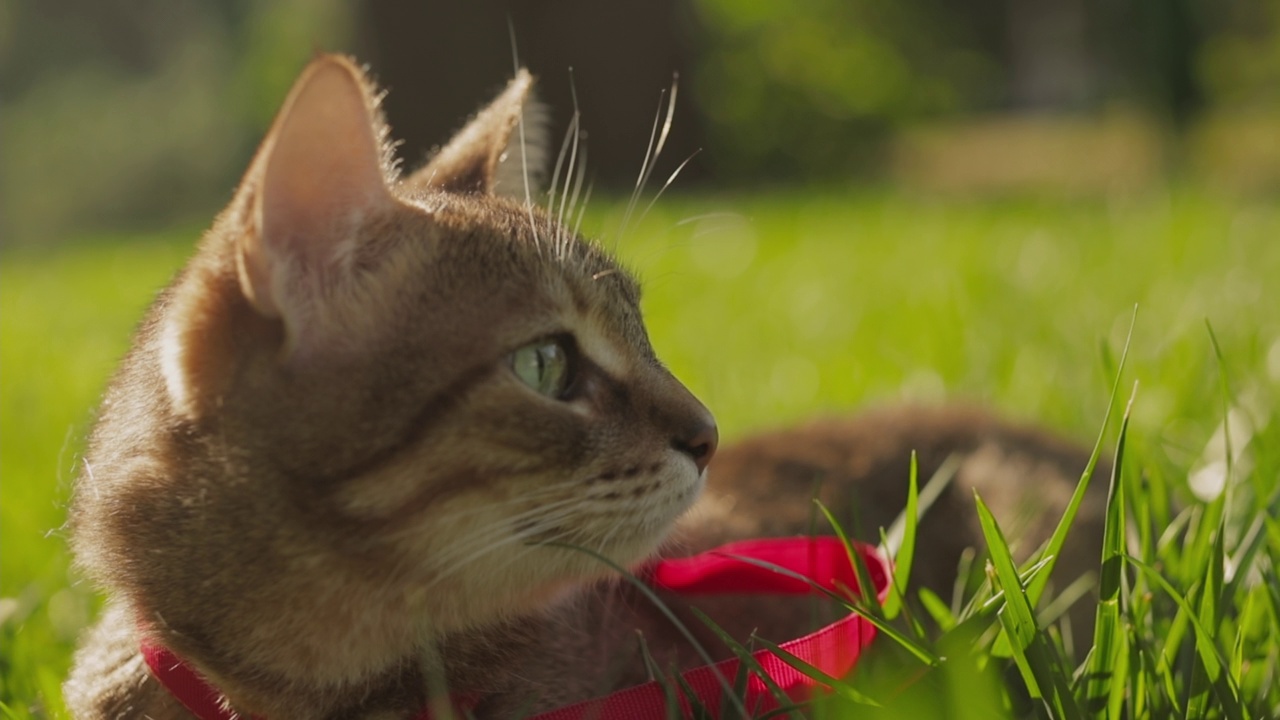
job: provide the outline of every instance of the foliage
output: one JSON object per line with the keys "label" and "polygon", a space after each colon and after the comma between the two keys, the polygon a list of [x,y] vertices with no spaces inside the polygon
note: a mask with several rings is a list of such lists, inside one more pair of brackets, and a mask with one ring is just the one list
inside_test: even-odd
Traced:
{"label": "foliage", "polygon": [[920,122],[946,122],[993,114],[1093,116],[1118,106],[1151,117],[1156,128],[1192,129],[1205,112],[1274,112],[1280,105],[1280,4],[1273,0],[1138,0],[1026,3],[865,0],[695,0],[702,28],[694,89],[707,121],[710,159],[727,178],[773,183],[824,176],[874,176],[882,170],[889,138]]}
{"label": "foliage", "polygon": [[289,0],[272,4],[239,0],[170,0],[45,3],[0,1],[0,138],[5,160],[0,165],[0,239],[5,244],[48,244],[90,227],[141,227],[178,218],[211,214],[221,202],[303,63],[316,49],[338,43],[347,30],[349,5],[345,0]]}
{"label": "foliage", "polygon": [[991,102],[990,89],[999,86],[1000,70],[990,52],[994,4],[980,0],[967,7],[931,0],[907,3],[890,0],[802,0],[783,4],[764,1],[700,0],[698,4],[707,38],[694,89],[713,129],[708,135],[713,157],[730,178],[745,172],[772,177],[875,169],[874,152],[890,130],[912,120],[974,108]]}

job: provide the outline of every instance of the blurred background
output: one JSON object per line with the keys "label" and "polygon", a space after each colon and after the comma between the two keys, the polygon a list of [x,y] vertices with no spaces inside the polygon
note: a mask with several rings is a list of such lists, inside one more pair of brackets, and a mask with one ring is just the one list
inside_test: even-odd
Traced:
{"label": "blurred background", "polygon": [[568,123],[576,89],[597,189],[628,190],[638,172],[661,94],[679,73],[679,98],[671,143],[655,176],[662,177],[698,149],[676,189],[774,187],[825,183],[883,185],[949,193],[1134,193],[1187,175],[1231,192],[1268,193],[1280,188],[1280,2],[1273,0],[614,0],[278,0],[0,0],[0,243],[24,246],[206,221],[224,202],[288,87],[309,56],[319,50],[347,50],[369,64],[390,95],[385,108],[407,164],[414,165],[511,76],[513,33],[521,62],[538,74],[558,132]]}

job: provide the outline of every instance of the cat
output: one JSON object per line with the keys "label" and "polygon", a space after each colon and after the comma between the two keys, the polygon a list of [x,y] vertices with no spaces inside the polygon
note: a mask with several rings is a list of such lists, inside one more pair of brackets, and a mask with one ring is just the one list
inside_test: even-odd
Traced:
{"label": "cat", "polygon": [[[642,323],[637,282],[596,244],[583,240],[527,201],[546,137],[524,70],[421,169],[400,177],[372,85],[351,59],[328,55],[314,58],[296,82],[232,198],[185,267],[149,310],[103,399],[74,494],[68,521],[77,565],[110,595],[103,616],[82,640],[63,693],[76,718],[191,718],[150,673],[139,650],[142,640],[168,648],[210,682],[239,716],[276,719],[412,717],[444,691],[476,698],[476,717],[510,717],[588,698],[647,678],[636,632],[662,667],[700,664],[693,648],[653,606],[580,546],[627,567],[658,552],[689,553],[735,538],[808,532],[814,489],[843,519],[875,532],[903,507],[908,453],[918,449],[925,478],[953,453],[965,459],[933,512],[950,521],[922,525],[918,578],[941,591],[954,579],[958,548],[977,543],[970,491],[979,487],[1004,521],[1030,509],[1034,529],[1057,517],[1088,456],[1072,445],[965,410],[905,408],[766,435],[721,452],[712,414],[657,360]],[[786,639],[807,630],[808,616],[784,603],[745,599],[697,603],[719,611],[726,629]],[[664,595],[674,614],[691,621],[691,600]],[[1088,563],[1062,562],[1058,572],[1080,573]],[[701,643],[721,645],[698,629]]]}

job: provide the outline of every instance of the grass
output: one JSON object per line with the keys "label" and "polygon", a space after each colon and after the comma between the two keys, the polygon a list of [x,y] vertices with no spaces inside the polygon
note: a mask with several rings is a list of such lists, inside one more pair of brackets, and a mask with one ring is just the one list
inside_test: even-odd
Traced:
{"label": "grass", "polygon": [[[926,601],[948,633],[927,640],[930,653],[946,659],[930,668],[908,658],[854,676],[857,691],[886,705],[881,715],[1121,717],[1268,717],[1280,714],[1280,522],[1280,424],[1273,418],[1280,386],[1280,211],[1274,202],[1247,202],[1185,190],[1111,201],[1008,200],[966,203],[866,192],[665,199],[617,244],[617,252],[646,280],[645,310],[657,352],[716,413],[725,438],[861,406],[910,400],[975,402],[1087,442],[1097,435],[1109,407],[1120,413],[1135,381],[1139,390],[1125,419],[1120,472],[1114,484],[1095,654],[1069,656],[1033,622],[1035,578],[993,555],[990,588],[1001,593],[987,606],[956,612],[944,601]],[[0,256],[0,717],[60,717],[59,687],[78,633],[97,607],[92,591],[71,574],[59,525],[92,408],[142,309],[195,244],[194,232]],[[622,210],[599,202],[588,222],[610,244]],[[1190,477],[1205,485],[1225,478],[1229,492],[1202,501],[1188,489]],[[1138,309],[1123,375],[1117,368],[1136,304]],[[1118,421],[1106,433],[1107,448],[1120,447]],[[826,714],[842,717],[849,708],[836,702]],[[901,615],[894,626],[915,637]],[[1108,396],[1119,376],[1120,401]]]}

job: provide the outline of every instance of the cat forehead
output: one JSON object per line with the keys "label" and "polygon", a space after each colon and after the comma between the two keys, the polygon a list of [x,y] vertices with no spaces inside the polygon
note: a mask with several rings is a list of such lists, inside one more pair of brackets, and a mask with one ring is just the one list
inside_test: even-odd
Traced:
{"label": "cat forehead", "polygon": [[[469,338],[482,344],[497,343],[508,352],[510,344],[528,342],[558,332],[571,332],[601,365],[620,372],[638,358],[652,359],[652,350],[640,316],[640,283],[596,243],[577,237],[541,210],[496,197],[447,193],[406,198],[420,230],[432,238],[425,268],[432,278],[424,290],[450,307],[449,314]],[[415,238],[401,238],[414,246]]]}
{"label": "cat forehead", "polygon": [[445,250],[462,257],[472,256],[488,265],[506,265],[508,270],[520,275],[559,276],[577,290],[575,302],[584,302],[582,295],[594,296],[602,292],[609,295],[619,295],[630,304],[638,306],[642,291],[639,281],[598,244],[583,238],[556,222],[539,209],[492,197],[442,194],[433,196],[403,198],[416,209],[425,212],[431,222],[446,230],[442,241],[450,244]]}

